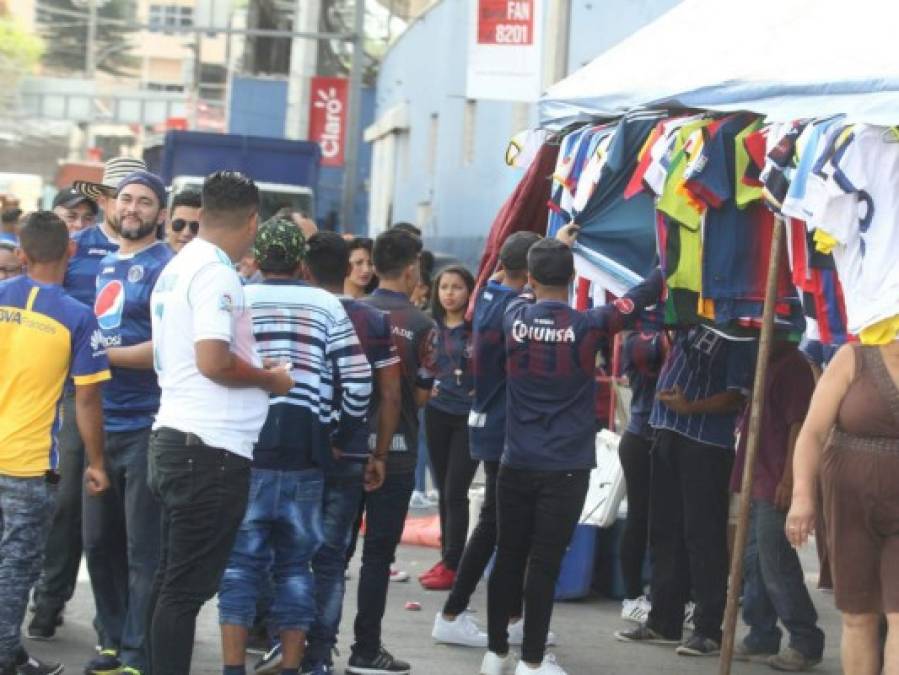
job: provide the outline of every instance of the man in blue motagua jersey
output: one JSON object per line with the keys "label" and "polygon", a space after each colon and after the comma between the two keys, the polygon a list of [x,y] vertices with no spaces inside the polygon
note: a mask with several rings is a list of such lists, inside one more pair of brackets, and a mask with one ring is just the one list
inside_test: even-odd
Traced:
{"label": "man in blue motagua jersey", "polygon": [[159,406],[160,392],[152,357],[150,295],[160,274],[173,255],[168,246],[156,239],[157,227],[165,220],[165,189],[158,176],[142,170],[127,175],[119,185],[113,208],[121,243],[119,250],[104,257],[97,272],[94,311],[110,361],[112,378],[103,391],[108,470],[112,488],[101,498],[84,499],[84,547],[97,609],[96,627],[102,652],[87,665],[86,673],[110,672],[118,668],[130,673],[147,671],[147,659],[144,640],[147,610],[160,551],[161,507],[147,486],[147,453],[151,428]]}

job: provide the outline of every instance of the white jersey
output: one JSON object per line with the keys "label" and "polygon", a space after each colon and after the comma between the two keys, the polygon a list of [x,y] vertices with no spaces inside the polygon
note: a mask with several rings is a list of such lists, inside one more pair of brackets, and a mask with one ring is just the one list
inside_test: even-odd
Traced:
{"label": "white jersey", "polygon": [[229,343],[232,354],[257,367],[262,367],[252,330],[252,317],[245,305],[244,292],[239,277],[227,255],[215,245],[198,238],[185,246],[164,269],[153,291],[151,299],[154,363],[162,393],[159,411],[154,428],[166,427],[197,435],[206,445],[224,449],[250,459],[268,411],[269,397],[265,391],[255,388],[231,388],[215,383],[200,373],[196,364],[195,343],[202,340],[219,340]]}
{"label": "white jersey", "polygon": [[829,160],[821,165],[809,179],[804,203],[810,229],[819,229],[837,241],[833,255],[845,293],[849,331],[856,334],[876,323],[899,315],[899,177],[899,139],[887,128],[858,124],[842,144],[838,143]]}

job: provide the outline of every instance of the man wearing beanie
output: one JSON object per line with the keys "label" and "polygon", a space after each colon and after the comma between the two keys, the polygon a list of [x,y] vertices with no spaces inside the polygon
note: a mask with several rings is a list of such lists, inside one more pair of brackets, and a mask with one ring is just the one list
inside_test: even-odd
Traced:
{"label": "man wearing beanie", "polygon": [[160,274],[172,256],[170,249],[156,239],[157,228],[165,216],[165,190],[160,178],[143,170],[127,175],[119,185],[111,216],[122,241],[118,251],[108,255],[100,262],[94,311],[109,358],[113,378],[103,389],[107,470],[112,486],[102,497],[85,497],[83,511],[85,553],[97,610],[96,627],[102,652],[87,665],[87,673],[103,673],[125,667],[131,672],[148,670],[144,638],[151,590],[160,552],[161,510],[147,483],[147,455],[151,427],[159,405],[160,392],[152,358],[150,294]]}
{"label": "man wearing beanie", "polygon": [[365,423],[371,388],[371,370],[350,320],[340,301],[333,295],[300,280],[307,243],[299,228],[291,220],[275,218],[260,226],[252,253],[265,280],[245,287],[246,301],[253,318],[253,332],[262,358],[291,365],[295,385],[287,395],[270,398],[268,414],[252,456],[249,501],[219,588],[219,610],[225,675],[244,675],[248,632],[253,623],[260,589],[271,579],[273,600],[268,615],[270,627],[280,635],[282,649],[281,674],[298,675],[308,632],[316,616],[315,587],[310,564],[323,540],[322,507],[325,468],[331,466]]}
{"label": "man wearing beanie", "polygon": [[521,658],[515,675],[566,675],[553,656],[544,654],[561,560],[583,509],[590,471],[595,465],[594,393],[596,358],[603,340],[627,326],[643,307],[656,303],[661,291],[661,277],[657,272],[617,302],[581,313],[568,306],[569,286],[575,273],[571,249],[559,240],[545,239],[532,245],[528,253],[528,282],[533,291],[533,299],[522,297],[510,303],[503,323],[506,351],[507,395],[507,432],[497,482],[497,555],[488,588],[488,622],[489,648],[480,671],[483,675],[500,675],[510,659],[508,625],[523,587],[525,613]]}

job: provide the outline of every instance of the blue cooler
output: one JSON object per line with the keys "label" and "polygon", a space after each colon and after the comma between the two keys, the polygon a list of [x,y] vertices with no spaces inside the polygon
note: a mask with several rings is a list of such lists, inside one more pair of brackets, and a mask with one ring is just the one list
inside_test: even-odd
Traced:
{"label": "blue cooler", "polygon": [[[576,528],[561,564],[559,577],[556,586],[554,600],[571,600],[585,598],[591,593],[598,528],[588,525],[578,524]],[[484,572],[484,581],[488,580],[494,566],[495,554],[491,558]]]}
{"label": "blue cooler", "polygon": [[587,597],[591,591],[596,550],[598,528],[590,525],[579,524],[576,528],[562,562],[554,596],[556,600],[571,600]]}

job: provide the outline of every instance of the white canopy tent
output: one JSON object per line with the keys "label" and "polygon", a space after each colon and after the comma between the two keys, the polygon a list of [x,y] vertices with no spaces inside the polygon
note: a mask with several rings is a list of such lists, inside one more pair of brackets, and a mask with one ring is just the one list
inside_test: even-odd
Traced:
{"label": "white canopy tent", "polygon": [[539,104],[541,122],[546,127],[559,128],[575,120],[598,116],[618,116],[633,108],[678,107],[718,110],[752,110],[777,121],[845,113],[849,121],[888,125],[899,122],[899,53],[895,50],[899,28],[899,4],[890,0],[857,0],[850,4],[842,0],[755,0],[749,4],[726,0],[687,0],[545,92]]}

